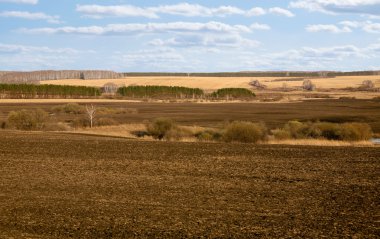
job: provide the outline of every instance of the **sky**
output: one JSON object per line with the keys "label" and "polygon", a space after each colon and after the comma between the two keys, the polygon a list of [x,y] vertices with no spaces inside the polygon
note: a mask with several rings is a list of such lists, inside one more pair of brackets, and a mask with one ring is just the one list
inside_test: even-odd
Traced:
{"label": "sky", "polygon": [[142,0],[0,0],[0,70],[30,71],[35,70],[83,70],[88,69],[111,70],[121,72],[221,72],[244,71],[315,71],[324,70],[339,71],[380,70],[380,0],[198,0],[192,1],[160,0],[152,1]]}

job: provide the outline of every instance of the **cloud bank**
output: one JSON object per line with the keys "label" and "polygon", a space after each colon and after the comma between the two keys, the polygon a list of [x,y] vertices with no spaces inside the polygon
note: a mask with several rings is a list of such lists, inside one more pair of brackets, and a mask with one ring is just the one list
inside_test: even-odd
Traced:
{"label": "cloud bank", "polygon": [[278,7],[271,8],[267,10],[259,7],[254,7],[250,9],[243,9],[232,6],[221,6],[213,8],[208,7],[197,4],[183,3],[168,5],[162,5],[154,7],[148,7],[144,8],[131,5],[115,5],[111,6],[99,5],[76,5],[76,11],[81,13],[85,16],[94,18],[113,17],[136,17],[159,18],[161,14],[166,15],[173,15],[187,17],[224,17],[232,15],[238,15],[247,17],[260,16],[268,14],[271,14],[288,17],[294,17],[295,15],[291,12],[289,10]]}

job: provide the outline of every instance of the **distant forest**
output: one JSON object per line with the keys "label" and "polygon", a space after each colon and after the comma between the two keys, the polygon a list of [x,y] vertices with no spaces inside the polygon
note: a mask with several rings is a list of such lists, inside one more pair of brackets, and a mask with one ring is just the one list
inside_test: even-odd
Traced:
{"label": "distant forest", "polygon": [[380,75],[380,71],[362,71],[348,72],[326,71],[318,71],[314,72],[302,71],[273,71],[263,72],[259,71],[251,72],[233,72],[199,73],[179,73],[157,72],[131,72],[119,73],[111,71],[93,70],[77,71],[79,70],[64,70],[60,71],[36,71],[28,72],[6,71],[0,71],[0,83],[37,83],[46,80],[69,79],[81,79],[85,80],[98,79],[114,79],[126,77],[162,76],[203,77],[325,77],[348,76]]}
{"label": "distant forest", "polygon": [[89,70],[84,71],[68,70],[64,70],[60,71],[42,71],[24,72],[20,72],[0,71],[0,83],[37,83],[40,81],[48,80],[69,79],[81,79],[85,80],[92,79],[113,79],[120,78],[125,75],[111,71]]}

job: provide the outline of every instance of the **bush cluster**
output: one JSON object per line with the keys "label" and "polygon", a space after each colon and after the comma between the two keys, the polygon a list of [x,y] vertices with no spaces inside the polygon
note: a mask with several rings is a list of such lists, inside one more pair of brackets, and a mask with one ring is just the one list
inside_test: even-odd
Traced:
{"label": "bush cluster", "polygon": [[267,129],[264,124],[255,123],[249,122],[241,122],[239,121],[228,124],[224,130],[213,130],[209,129],[198,131],[194,133],[182,127],[178,127],[176,123],[172,120],[167,118],[158,118],[153,121],[147,124],[146,127],[147,130],[146,135],[152,136],[154,139],[165,140],[179,140],[185,137],[195,137],[198,141],[205,142],[218,141],[231,142],[254,143],[265,140],[267,136]]}
{"label": "bush cluster", "polygon": [[52,108],[52,111],[55,112],[59,113],[76,114],[81,114],[85,112],[85,107],[82,106],[76,103],[69,103],[65,105],[56,106]]}
{"label": "bush cluster", "polygon": [[264,124],[258,123],[246,122],[240,121],[236,121],[231,123],[226,127],[222,136],[223,141],[228,142],[233,142],[252,143],[256,143],[260,141],[264,141],[266,139],[267,135],[267,129]]}
{"label": "bush cluster", "polygon": [[198,132],[194,135],[197,139],[198,140],[202,142],[206,142],[217,141],[221,140],[222,136],[222,133],[218,131],[214,130],[210,130],[208,129],[200,132]]}
{"label": "bush cluster", "polygon": [[174,121],[168,118],[158,118],[151,122],[146,125],[148,135],[152,136],[153,138],[161,140],[168,136],[169,135],[173,135],[173,132],[170,132],[176,129],[177,127]]}
{"label": "bush cluster", "polygon": [[353,141],[369,140],[372,136],[372,132],[371,128],[368,124],[364,123],[345,123],[341,124],[325,122],[316,122],[314,123],[310,122],[304,123],[296,121],[290,121],[281,129],[274,130],[273,134],[276,139],[305,139],[309,138],[334,140]]}
{"label": "bush cluster", "polygon": [[8,123],[9,127],[14,128],[20,130],[42,130],[45,126],[45,124],[48,118],[48,114],[44,111],[40,109],[38,109],[34,111],[20,110],[22,111],[13,111],[9,113],[8,118]]}

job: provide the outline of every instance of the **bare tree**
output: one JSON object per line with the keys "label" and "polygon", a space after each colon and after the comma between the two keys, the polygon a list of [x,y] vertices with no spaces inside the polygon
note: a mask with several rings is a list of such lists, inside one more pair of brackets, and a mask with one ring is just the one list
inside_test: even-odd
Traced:
{"label": "bare tree", "polygon": [[287,91],[288,89],[288,85],[285,81],[282,85],[282,89],[283,91]]}
{"label": "bare tree", "polygon": [[86,104],[86,111],[88,119],[90,123],[90,128],[94,127],[93,126],[93,124],[95,117],[96,112],[96,108],[91,104],[91,105],[89,108]]}
{"label": "bare tree", "polygon": [[367,90],[369,89],[373,89],[375,86],[373,82],[374,81],[368,80],[366,80],[362,82],[362,87],[363,89],[367,89]]}
{"label": "bare tree", "polygon": [[115,94],[117,91],[119,87],[118,86],[118,85],[112,82],[109,82],[103,85],[103,92],[109,94]]}
{"label": "bare tree", "polygon": [[311,80],[306,79],[306,80],[303,81],[303,86],[301,87],[305,90],[310,91],[314,91],[316,88],[315,84],[313,84]]}
{"label": "bare tree", "polygon": [[258,89],[263,89],[267,88],[267,86],[263,84],[258,80],[254,80],[250,82],[249,85],[250,85],[257,88]]}

